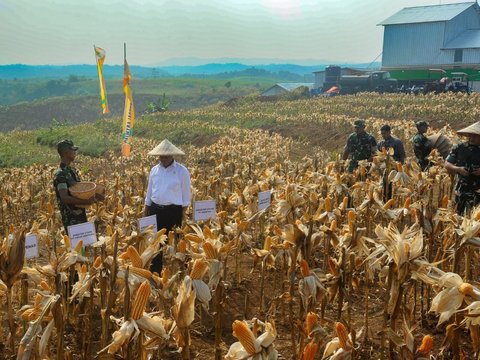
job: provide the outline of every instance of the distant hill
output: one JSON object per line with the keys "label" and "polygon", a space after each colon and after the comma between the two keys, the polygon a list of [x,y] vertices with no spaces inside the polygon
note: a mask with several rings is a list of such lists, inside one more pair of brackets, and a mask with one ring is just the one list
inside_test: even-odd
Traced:
{"label": "distant hill", "polygon": [[[168,66],[148,67],[132,65],[129,67],[134,78],[156,78],[176,76],[195,75],[203,75],[207,76],[225,73],[244,71],[253,68],[260,70],[264,70],[273,73],[290,73],[302,76],[306,75],[310,75],[315,71],[323,70],[328,64],[308,65],[286,64],[248,65],[240,63],[208,63],[210,64],[191,66]],[[47,78],[52,79],[67,78],[71,75],[82,77],[92,78],[97,76],[97,70],[95,65],[67,65],[63,66],[49,65],[34,65],[12,64],[10,65],[0,65],[0,79],[8,79]],[[119,65],[104,65],[104,74],[106,78],[123,78],[123,66]],[[345,67],[351,67],[364,68],[368,67],[375,68],[380,66],[380,63],[360,64],[345,64],[336,64]]]}

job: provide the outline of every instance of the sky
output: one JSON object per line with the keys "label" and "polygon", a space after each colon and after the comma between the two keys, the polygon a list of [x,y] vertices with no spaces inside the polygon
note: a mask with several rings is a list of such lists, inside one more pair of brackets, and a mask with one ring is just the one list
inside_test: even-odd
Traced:
{"label": "sky", "polygon": [[377,24],[405,7],[460,2],[465,0],[301,0],[59,0],[0,0],[0,64],[95,64],[93,44],[106,50],[106,64],[123,64],[123,43],[127,43],[127,59],[130,64],[149,66],[164,65],[186,65],[193,62],[204,63],[216,61],[223,62],[231,60],[250,60],[257,63],[277,63],[292,62],[302,64],[315,64],[325,61],[347,62],[351,63],[370,62],[381,59],[383,35],[383,28]]}

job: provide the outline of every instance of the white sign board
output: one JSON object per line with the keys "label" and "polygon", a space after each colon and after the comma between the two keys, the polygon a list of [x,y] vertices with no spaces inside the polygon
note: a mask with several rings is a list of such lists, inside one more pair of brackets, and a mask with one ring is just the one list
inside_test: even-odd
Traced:
{"label": "white sign board", "polygon": [[206,220],[217,217],[216,216],[216,204],[215,200],[205,200],[201,201],[195,201],[194,204],[194,221]]}
{"label": "white sign board", "polygon": [[271,191],[269,190],[270,191],[259,192],[258,195],[258,210],[260,211],[268,208],[271,204]]}
{"label": "white sign board", "polygon": [[83,239],[83,246],[91,245],[97,242],[97,238],[94,225],[92,222],[85,222],[85,223],[73,225],[67,227],[68,235],[69,236],[72,248],[75,248],[79,241]]}
{"label": "white sign board", "polygon": [[38,239],[36,234],[27,234],[25,238],[25,258],[28,259],[34,258],[38,257],[39,253],[38,252]]}
{"label": "white sign board", "polygon": [[152,216],[143,217],[138,219],[138,224],[139,232],[141,233],[145,231],[148,226],[153,225],[153,233],[155,234],[157,231],[157,226],[156,215],[150,215]]}

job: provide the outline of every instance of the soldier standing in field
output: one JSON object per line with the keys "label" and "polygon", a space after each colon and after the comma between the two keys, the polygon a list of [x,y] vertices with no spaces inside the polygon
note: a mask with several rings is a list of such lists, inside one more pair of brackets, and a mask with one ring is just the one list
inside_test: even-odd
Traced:
{"label": "soldier standing in field", "polygon": [[348,137],[347,142],[344,149],[343,156],[343,160],[347,160],[350,156],[350,161],[349,165],[348,170],[351,174],[358,166],[358,161],[365,160],[372,161],[373,155],[375,152],[377,143],[374,137],[370,134],[365,131],[365,120],[361,119],[357,119],[354,123],[355,132]]}
{"label": "soldier standing in field", "polygon": [[57,148],[61,161],[59,167],[55,172],[53,181],[58,205],[60,210],[65,231],[67,233],[67,227],[71,225],[83,223],[87,221],[86,213],[85,209],[77,207],[76,205],[91,205],[95,200],[95,196],[87,200],[79,199],[71,196],[68,189],[80,181],[80,177],[75,169],[71,167],[72,162],[75,160],[77,148],[71,140],[62,140],[57,144]]}
{"label": "soldier standing in field", "polygon": [[459,144],[453,147],[450,153],[445,160],[445,168],[450,172],[456,174],[457,178],[456,189],[456,209],[458,214],[463,215],[468,212],[474,207],[480,204],[480,122],[476,123],[456,132],[469,138],[468,141]]}
{"label": "soldier standing in field", "polygon": [[428,157],[433,148],[433,145],[430,141],[425,134],[427,132],[429,125],[426,121],[422,120],[423,121],[417,121],[415,124],[417,128],[417,134],[412,138],[412,142],[416,158],[419,165],[423,171],[427,170],[431,165]]}

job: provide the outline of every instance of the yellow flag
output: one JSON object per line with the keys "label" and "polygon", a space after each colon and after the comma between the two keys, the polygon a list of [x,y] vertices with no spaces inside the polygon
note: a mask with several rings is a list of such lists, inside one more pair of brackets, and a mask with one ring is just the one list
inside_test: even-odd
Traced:
{"label": "yellow flag", "polygon": [[98,72],[100,87],[100,96],[102,109],[102,113],[105,114],[109,113],[108,104],[106,96],[106,90],[105,83],[103,75],[103,65],[105,58],[105,50],[101,48],[94,46]]}
{"label": "yellow flag", "polygon": [[124,71],[123,88],[125,96],[125,102],[123,118],[122,133],[123,140],[122,147],[122,155],[128,157],[130,154],[130,138],[135,121],[135,114],[132,93],[129,84],[131,78],[131,74],[128,65],[127,61],[125,59],[124,66]]}

